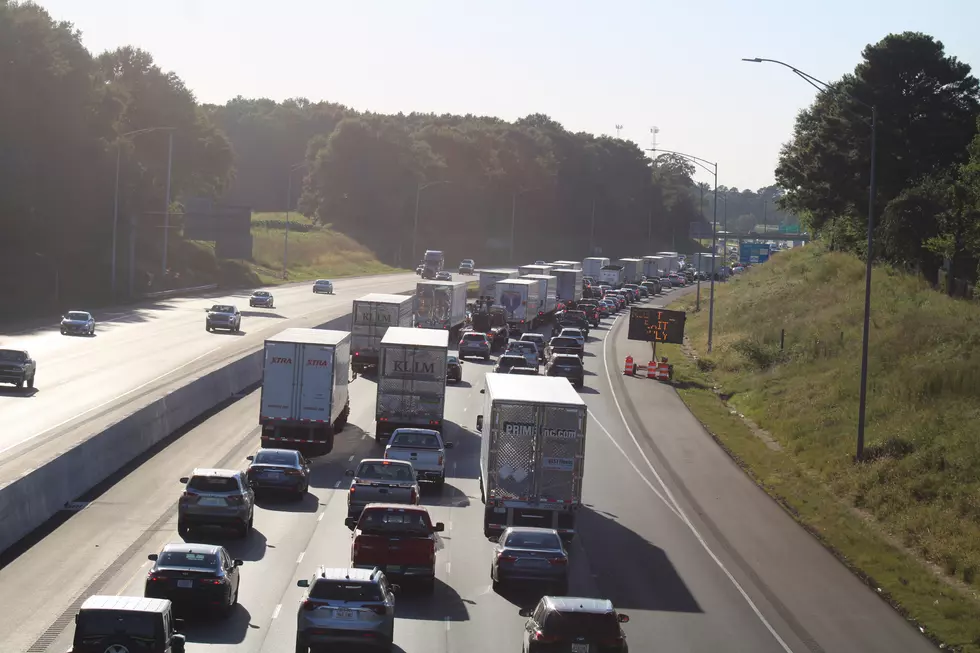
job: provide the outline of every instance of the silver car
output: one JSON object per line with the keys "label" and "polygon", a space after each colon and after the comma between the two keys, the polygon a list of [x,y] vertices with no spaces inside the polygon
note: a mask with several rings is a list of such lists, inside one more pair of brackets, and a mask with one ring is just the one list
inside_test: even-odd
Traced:
{"label": "silver car", "polygon": [[94,318],[90,313],[82,311],[69,311],[63,317],[60,324],[60,331],[62,335],[75,334],[92,336],[95,332],[96,323]]}
{"label": "silver car", "polygon": [[508,343],[505,354],[522,355],[525,359],[528,367],[537,367],[539,362],[539,352],[537,343],[525,340],[513,340]]}
{"label": "silver car", "polygon": [[223,305],[217,304],[206,310],[207,314],[206,319],[206,330],[210,332],[219,329],[226,330],[232,332],[239,332],[241,329],[241,314],[238,308],[232,305]]}
{"label": "silver car", "polygon": [[313,293],[316,294],[322,293],[329,294],[334,294],[334,290],[332,282],[328,280],[324,279],[319,279],[314,282],[313,289]]}
{"label": "silver car", "polygon": [[254,493],[242,471],[226,469],[195,469],[190,477],[183,477],[179,481],[187,487],[178,502],[178,534],[182,537],[186,537],[192,527],[205,526],[231,527],[236,529],[240,537],[246,538],[252,527],[254,516]]}
{"label": "silver car", "polygon": [[559,595],[568,594],[568,557],[560,537],[556,530],[552,529],[532,527],[509,527],[497,538],[492,560],[490,573],[494,589],[498,591],[503,582],[520,581],[549,584],[555,587]]}
{"label": "silver car", "polygon": [[310,649],[338,645],[372,645],[388,651],[392,650],[395,618],[395,593],[399,591],[399,585],[389,583],[383,572],[378,569],[328,568],[320,566],[311,578],[298,580],[297,586],[307,588],[297,613],[296,653],[308,653]]}
{"label": "silver car", "polygon": [[249,298],[249,307],[257,307],[274,308],[274,297],[270,292],[262,290],[255,290]]}

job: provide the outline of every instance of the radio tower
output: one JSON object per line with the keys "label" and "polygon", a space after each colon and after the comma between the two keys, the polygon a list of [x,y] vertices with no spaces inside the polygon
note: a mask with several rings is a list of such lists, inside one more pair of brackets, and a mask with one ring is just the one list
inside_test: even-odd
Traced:
{"label": "radio tower", "polygon": [[651,146],[654,151],[657,147],[657,135],[660,131],[658,127],[652,126],[649,131],[650,131],[652,142]]}
{"label": "radio tower", "polygon": [[620,137],[620,132],[624,125],[620,124],[616,124],[615,126],[617,139],[621,138]]}

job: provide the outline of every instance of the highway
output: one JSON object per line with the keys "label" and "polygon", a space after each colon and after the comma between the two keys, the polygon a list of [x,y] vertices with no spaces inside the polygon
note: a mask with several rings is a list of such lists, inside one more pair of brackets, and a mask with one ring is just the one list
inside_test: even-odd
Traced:
{"label": "highway", "polygon": [[[590,407],[583,509],[579,522],[580,536],[571,544],[571,594],[608,597],[632,619],[624,628],[634,651],[914,653],[934,650],[929,643],[807,535],[727,458],[683,407],[672,389],[652,380],[621,377],[622,356],[629,352],[641,361],[649,346],[627,341],[624,318],[595,329],[585,359],[588,374],[582,396]],[[176,480],[196,466],[241,466],[258,445],[258,393],[251,393],[188,432],[124,477],[0,571],[0,651],[39,653],[68,650],[75,607],[90,593],[141,595],[149,554],[176,540],[176,500],[183,488]],[[341,566],[349,562],[350,532],[345,528],[347,468],[380,451],[372,438],[375,384],[362,376],[351,385],[351,421],[333,454],[315,461],[310,494],[302,504],[261,499],[254,531],[245,542],[214,537],[244,562],[238,609],[228,621],[194,620],[186,625],[189,652],[280,653],[293,650],[299,578],[308,578],[318,564]],[[466,361],[463,384],[447,388],[447,439],[458,443],[448,454],[449,478],[442,495],[423,496],[434,520],[447,524],[438,557],[436,593],[429,598],[406,591],[397,598],[396,650],[408,653],[519,651],[523,622],[517,608],[536,600],[532,594],[497,594],[490,588],[489,569],[491,546],[482,536],[482,510],[477,479],[479,436],[474,429],[487,363]]]}
{"label": "highway", "polygon": [[[95,337],[60,335],[57,319],[48,327],[20,333],[0,333],[0,347],[26,348],[37,362],[36,390],[18,390],[8,385],[0,386],[0,410],[4,428],[0,432],[0,485],[34,466],[44,454],[43,447],[58,452],[87,436],[101,425],[113,422],[114,412],[138,401],[148,402],[166,394],[169,389],[208,368],[260,346],[264,338],[288,326],[314,326],[350,312],[352,300],[368,292],[401,292],[414,288],[415,275],[403,274],[337,280],[334,295],[312,294],[312,283],[294,284],[269,289],[275,296],[275,309],[248,308],[249,290],[230,294],[165,299],[94,315],[98,323]],[[243,312],[242,333],[208,332],[204,329],[205,309],[216,303],[235,303]]]}

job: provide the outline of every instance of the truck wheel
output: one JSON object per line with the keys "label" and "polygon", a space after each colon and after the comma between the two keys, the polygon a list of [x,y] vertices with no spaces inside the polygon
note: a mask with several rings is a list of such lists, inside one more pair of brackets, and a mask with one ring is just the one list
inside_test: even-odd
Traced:
{"label": "truck wheel", "polygon": [[425,579],[422,583],[421,590],[423,594],[430,595],[434,593],[435,587],[435,576]]}
{"label": "truck wheel", "polygon": [[445,474],[441,475],[434,483],[435,488],[440,492],[443,490],[445,483]]}
{"label": "truck wheel", "polygon": [[297,634],[295,646],[295,653],[309,653],[309,646],[299,634]]}

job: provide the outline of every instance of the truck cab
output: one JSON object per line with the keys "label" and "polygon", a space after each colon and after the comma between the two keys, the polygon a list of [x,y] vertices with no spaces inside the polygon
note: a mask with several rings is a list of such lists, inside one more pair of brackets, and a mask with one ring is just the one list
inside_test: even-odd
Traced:
{"label": "truck cab", "polygon": [[358,518],[350,517],[344,521],[352,533],[351,566],[357,568],[380,568],[388,578],[419,582],[427,593],[432,593],[435,585],[436,552],[443,547],[438,534],[444,531],[444,523],[433,523],[426,508],[419,506],[410,506],[382,503],[368,504]]}

